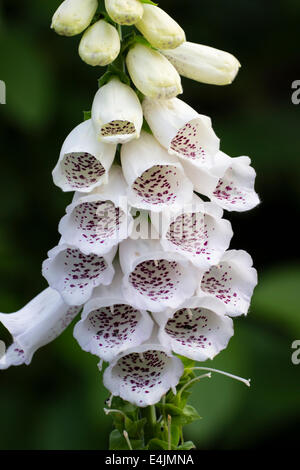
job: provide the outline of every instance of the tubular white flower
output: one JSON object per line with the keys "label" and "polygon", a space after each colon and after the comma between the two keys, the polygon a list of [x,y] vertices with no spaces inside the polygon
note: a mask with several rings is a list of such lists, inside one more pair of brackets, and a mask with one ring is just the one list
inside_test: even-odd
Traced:
{"label": "tubular white flower", "polygon": [[118,32],[116,28],[104,20],[99,20],[87,29],[81,39],[79,46],[79,55],[83,61],[92,66],[105,66],[114,61],[119,54],[120,50],[120,40]]}
{"label": "tubular white flower", "polygon": [[238,72],[240,65],[239,61],[230,53],[207,46],[189,42],[185,42],[175,49],[163,50],[161,51],[168,59],[182,76],[204,83],[216,85],[226,85],[232,83]]}
{"label": "tubular white flower", "polygon": [[236,316],[244,314],[246,315],[248,311],[253,291],[257,283],[257,272],[252,266],[252,259],[248,253],[242,250],[229,250],[223,256],[218,265],[211,267],[203,276],[198,292],[199,295],[205,294],[213,296],[225,305],[227,315]]}
{"label": "tubular white flower", "polygon": [[122,143],[129,142],[130,140],[139,138],[143,120],[143,114],[141,105],[135,92],[128,86],[122,83],[118,78],[113,78],[105,85],[100,88],[95,95],[92,107],[92,120],[98,140],[108,143]]}
{"label": "tubular white flower", "polygon": [[73,245],[81,250],[82,253],[87,254],[93,253],[100,256],[111,250],[111,248],[130,235],[133,225],[133,220],[130,214],[130,209],[127,204],[126,191],[127,186],[122,175],[122,169],[118,166],[113,166],[110,171],[108,184],[95,189],[91,194],[84,196],[80,193],[76,193],[72,202],[66,209],[66,214],[61,220],[59,224],[59,231],[66,243]]}
{"label": "tubular white flower", "polygon": [[171,49],[176,48],[185,41],[185,34],[183,30],[176,21],[171,18],[165,11],[158,7],[150,4],[144,4],[143,8],[144,12],[141,20],[135,24],[136,27],[143,35],[147,39],[151,45],[159,49]]}
{"label": "tubular white flower", "polygon": [[170,388],[176,387],[184,370],[183,365],[179,358],[172,356],[167,347],[160,345],[153,335],[149,340],[140,346],[128,350],[113,361],[105,371],[103,377],[104,386],[115,396],[119,396],[123,399],[139,407],[144,407],[156,404]]}
{"label": "tubular white flower", "polygon": [[58,8],[54,14],[52,20],[51,28],[53,28],[59,35],[71,36],[79,34],[87,28],[91,22],[98,6],[98,0],[65,0]]}
{"label": "tubular white flower", "polygon": [[190,264],[188,260],[176,253],[164,252],[158,240],[144,240],[140,239],[136,240],[127,239],[120,244],[119,251],[120,264],[124,274],[123,283],[123,290],[125,298],[139,308],[155,312],[159,312],[169,308],[177,308],[183,300],[193,296],[203,272]]}
{"label": "tubular white flower", "polygon": [[205,361],[208,359],[212,359],[222,350],[226,348],[230,339],[234,333],[232,319],[225,315],[225,307],[214,299],[207,297],[193,297],[182,304],[179,309],[170,313],[168,317],[157,314],[154,315],[155,320],[160,324],[160,328],[158,336],[161,343],[165,345],[169,343],[173,352],[197,361]]}
{"label": "tubular white flower", "polygon": [[73,129],[64,142],[60,154],[59,160],[52,173],[54,182],[58,186],[64,191],[75,191],[88,192],[92,191],[95,187],[107,182],[108,178],[107,174],[113,162],[116,150],[116,145],[109,145],[105,143],[97,141],[91,119],[83,122]]}
{"label": "tubular white flower", "polygon": [[114,270],[112,262],[118,247],[113,247],[109,252],[100,257],[94,254],[86,255],[74,246],[66,244],[62,240],[60,244],[48,252],[48,258],[43,262],[42,273],[51,287],[59,292],[66,303],[70,305],[81,305],[88,301],[92,295],[94,288],[101,284],[106,285],[110,284],[114,275]]}
{"label": "tubular white flower", "polygon": [[[153,100],[146,97],[143,101],[143,109],[144,115],[155,137],[163,147],[167,149],[169,153],[175,155],[184,161],[198,164],[201,166],[210,167],[213,163],[213,156],[219,151],[219,140],[212,128],[211,121],[207,116],[201,115],[183,101],[177,98],[166,100]],[[195,171],[193,167],[191,171]]]}
{"label": "tubular white flower", "polygon": [[152,224],[161,235],[161,244],[165,251],[176,252],[188,258],[192,263],[200,268],[205,269],[210,266],[218,263],[225,251],[228,249],[233,233],[230,222],[222,218],[223,211],[213,203],[203,202],[198,196],[194,195],[193,202],[182,209],[183,210],[175,211],[162,212],[160,220],[154,216],[151,217]]}
{"label": "tubular white flower", "polygon": [[142,17],[144,12],[142,4],[139,0],[105,0],[105,7],[107,12],[112,20],[117,23],[123,25],[132,25],[139,21]]}
{"label": "tubular white flower", "polygon": [[177,158],[168,154],[150,134],[142,132],[139,140],[134,141],[122,146],[121,153],[121,160],[124,177],[128,185],[128,198],[131,205],[138,208],[156,211],[160,211],[166,206],[181,207],[186,203],[191,201],[193,193],[193,186],[184,173],[181,165]]}
{"label": "tubular white flower", "polygon": [[159,52],[137,42],[129,51],[126,58],[126,63],[128,71],[132,80],[135,85],[144,95],[154,99],[170,99],[182,93],[181,79],[178,73],[171,63]]}
{"label": "tubular white flower", "polygon": [[116,275],[112,283],[109,287],[99,287],[95,289],[93,297],[84,307],[81,320],[75,326],[74,331],[74,335],[83,350],[91,353],[106,361],[110,361],[128,348],[136,347],[149,338],[151,335],[153,327],[153,321],[146,311],[137,309],[125,300],[121,290],[122,274],[120,267],[116,265]]}
{"label": "tubular white flower", "polygon": [[38,349],[51,342],[64,331],[72,320],[79,312],[81,308],[77,306],[71,307],[64,302],[59,294],[51,288],[47,288],[38,295],[19,311],[9,314],[0,313],[0,321],[9,331],[13,338],[13,342],[8,348],[5,354],[0,359],[0,369],[5,369],[9,367],[24,364],[28,365],[31,361],[34,354]]}

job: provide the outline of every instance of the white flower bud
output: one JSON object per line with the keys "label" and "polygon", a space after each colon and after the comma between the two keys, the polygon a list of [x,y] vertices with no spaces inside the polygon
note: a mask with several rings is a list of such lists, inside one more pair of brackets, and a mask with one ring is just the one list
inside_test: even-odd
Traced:
{"label": "white flower bud", "polygon": [[105,7],[107,12],[113,21],[119,24],[124,25],[133,25],[141,19],[143,15],[143,6],[139,0],[105,0]]}
{"label": "white flower bud", "polygon": [[59,7],[54,14],[52,20],[51,28],[53,28],[58,34],[66,36],[73,36],[79,34],[88,27],[98,7],[98,0],[65,0]]}
{"label": "white flower bud", "polygon": [[180,74],[185,77],[201,82],[216,85],[226,85],[232,83],[238,72],[240,64],[236,58],[231,54],[214,48],[199,44],[189,42],[185,42],[175,49],[163,50],[162,52],[169,60]]}
{"label": "white flower bud", "polygon": [[154,47],[161,49],[172,49],[177,47],[185,41],[185,34],[183,30],[165,11],[158,7],[150,4],[144,4],[144,13],[142,18],[135,26]]}
{"label": "white flower bud", "polygon": [[126,64],[131,78],[136,87],[147,97],[161,99],[168,99],[176,96],[182,92],[182,89],[180,77],[178,73],[171,63],[160,53],[146,46],[136,43],[130,50],[127,55]]}
{"label": "white flower bud", "polygon": [[82,60],[88,64],[94,66],[106,66],[115,60],[120,51],[120,39],[117,30],[110,24],[103,20],[99,20],[90,27],[87,30],[82,37],[79,46],[79,54]]}

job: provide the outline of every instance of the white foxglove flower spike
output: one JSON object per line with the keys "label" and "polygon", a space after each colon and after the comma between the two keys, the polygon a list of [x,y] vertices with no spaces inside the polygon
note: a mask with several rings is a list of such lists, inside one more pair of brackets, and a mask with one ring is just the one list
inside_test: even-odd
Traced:
{"label": "white foxglove flower spike", "polygon": [[67,245],[62,239],[60,244],[48,252],[48,258],[43,262],[42,273],[51,287],[59,292],[66,303],[70,305],[81,305],[88,301],[92,295],[94,288],[101,284],[106,285],[110,284],[114,275],[114,270],[112,262],[117,250],[117,246],[113,247],[109,252],[100,257],[94,254],[85,255],[77,248],[72,245]]}
{"label": "white foxglove flower spike", "polygon": [[228,249],[233,233],[230,222],[222,218],[223,212],[219,207],[212,203],[202,201],[198,196],[194,195],[193,203],[185,206],[182,210],[162,212],[161,217],[151,216],[151,221],[156,229],[161,235],[161,244],[165,251],[176,252],[189,259],[195,265],[202,269],[218,263],[225,251]]}
{"label": "white foxglove flower spike", "polygon": [[168,154],[166,150],[160,146],[153,136],[143,131],[139,140],[134,141],[122,146],[121,151],[121,160],[124,177],[128,185],[128,198],[131,205],[137,208],[155,211],[160,211],[167,206],[180,207],[191,201],[193,193],[193,186],[185,175],[181,165],[177,158]]}
{"label": "white foxglove flower spike", "polygon": [[91,22],[98,7],[98,0],[65,0],[58,8],[54,14],[52,20],[51,28],[53,28],[58,34],[66,36],[73,36],[79,34],[87,28]]}
{"label": "white foxglove flower spike", "polygon": [[109,173],[109,179],[107,184],[93,190],[93,192],[86,196],[76,192],[73,201],[66,209],[66,214],[61,220],[59,224],[59,231],[66,243],[73,245],[81,250],[82,253],[87,254],[93,253],[100,256],[111,250],[111,248],[130,235],[133,227],[133,219],[130,213],[130,207],[128,207],[126,193],[127,186],[123,177],[121,167],[113,165]]}
{"label": "white foxglove flower spike", "polygon": [[142,5],[139,0],[105,0],[105,7],[108,14],[113,21],[119,24],[128,26],[136,23],[142,18],[144,10]]}
{"label": "white foxglove flower spike", "polygon": [[109,145],[105,143],[97,141],[91,119],[83,122],[73,129],[64,141],[58,162],[53,171],[53,177],[54,183],[64,191],[73,191],[90,192],[96,187],[108,182],[108,172],[113,162],[116,150],[116,145]]}
{"label": "white foxglove flower spike", "polygon": [[198,290],[198,295],[209,295],[216,298],[226,306],[226,314],[233,317],[247,314],[254,288],[257,284],[257,272],[252,266],[252,259],[248,253],[242,250],[229,250],[223,256],[218,265],[212,266],[208,271],[204,273],[201,283]]}
{"label": "white foxglove flower spike", "polygon": [[83,61],[92,66],[106,66],[115,60],[119,54],[120,50],[120,40],[118,32],[116,28],[104,20],[99,20],[86,30],[81,39],[79,46],[79,55]]}
{"label": "white foxglove flower spike", "polygon": [[123,283],[123,290],[125,298],[131,303],[142,309],[148,310],[154,312],[160,312],[168,308],[177,308],[183,300],[193,296],[203,274],[199,269],[190,264],[188,260],[176,253],[164,252],[158,240],[144,240],[140,239],[136,240],[127,239],[120,244],[119,249],[119,257],[122,270],[124,274]]}
{"label": "white foxglove flower spike", "polygon": [[52,341],[64,331],[72,320],[79,312],[81,308],[80,306],[71,307],[64,302],[59,293],[49,287],[38,295],[19,311],[11,314],[6,314],[0,313],[0,321],[9,331],[13,338],[13,343],[8,348],[5,354],[0,359],[0,369],[5,369],[13,365],[29,364],[35,352],[40,348]]}
{"label": "white foxglove flower spike", "polygon": [[194,297],[184,302],[176,311],[169,313],[169,318],[154,313],[155,320],[160,324],[159,337],[161,344],[169,344],[173,352],[196,361],[205,361],[208,359],[212,359],[222,350],[226,348],[230,339],[234,333],[232,319],[225,315],[225,307],[220,303],[214,299],[209,297]]}
{"label": "white foxglove flower spike", "polygon": [[177,156],[185,162],[188,162],[209,168],[213,165],[213,157],[219,150],[219,139],[213,131],[210,118],[198,113],[186,103],[179,99],[175,98],[168,100],[154,100],[146,97],[143,101],[143,109],[144,115],[155,137],[163,147],[167,149],[169,153]]}
{"label": "white foxglove flower spike", "polygon": [[103,377],[104,386],[115,396],[119,396],[123,399],[139,407],[145,407],[157,403],[170,388],[175,388],[179,382],[184,370],[183,364],[179,358],[172,356],[168,348],[160,344],[154,334],[151,338],[143,344],[135,348],[131,348],[114,360],[105,371]]}
{"label": "white foxglove flower spike", "polygon": [[160,50],[174,66],[181,75],[187,78],[195,80],[199,82],[216,85],[224,85],[231,84],[238,72],[240,67],[240,63],[232,54],[204,45],[189,42],[185,42],[175,49]]}
{"label": "white foxglove flower spike", "polygon": [[143,114],[140,102],[136,94],[129,86],[124,84],[117,78],[113,78],[105,85],[98,90],[94,98],[92,108],[92,120],[97,137],[100,141],[111,144],[126,143],[133,139],[139,138],[143,120]]}
{"label": "white foxglove flower spike", "polygon": [[135,24],[135,26],[149,42],[154,47],[160,49],[171,49],[176,48],[185,41],[185,34],[183,30],[176,21],[171,18],[165,11],[158,7],[150,4],[144,4],[143,8],[144,12],[141,20]]}
{"label": "white foxglove flower spike", "polygon": [[181,79],[178,73],[171,63],[159,52],[144,45],[136,43],[129,51],[126,58],[126,63],[129,74],[134,84],[144,95],[154,99],[170,99],[182,93]]}
{"label": "white foxglove flower spike", "polygon": [[137,309],[125,300],[121,290],[122,274],[120,267],[115,265],[116,275],[111,285],[105,288],[101,286],[95,289],[93,297],[90,301],[85,304],[81,319],[75,326],[74,331],[74,335],[83,350],[98,356],[101,359],[105,361],[112,361],[117,356],[129,348],[137,347],[151,336],[153,326],[153,322],[147,311]]}

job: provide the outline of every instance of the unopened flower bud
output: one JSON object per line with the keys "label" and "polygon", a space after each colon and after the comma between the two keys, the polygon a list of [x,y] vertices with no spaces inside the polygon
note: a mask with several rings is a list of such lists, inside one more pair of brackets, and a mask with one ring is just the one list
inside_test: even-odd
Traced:
{"label": "unopened flower bud", "polygon": [[73,36],[79,34],[87,28],[96,12],[98,5],[98,0],[65,0],[59,7],[54,14],[52,20],[51,28],[53,28],[58,34],[66,36]]}
{"label": "unopened flower bud", "polygon": [[143,6],[139,0],[105,0],[105,7],[107,12],[113,21],[119,24],[124,25],[133,25],[141,19],[143,15]]}
{"label": "unopened flower bud", "polygon": [[99,20],[86,30],[79,44],[79,54],[82,60],[88,64],[94,66],[106,66],[115,60],[120,51],[120,41],[118,32],[112,25],[103,20]]}

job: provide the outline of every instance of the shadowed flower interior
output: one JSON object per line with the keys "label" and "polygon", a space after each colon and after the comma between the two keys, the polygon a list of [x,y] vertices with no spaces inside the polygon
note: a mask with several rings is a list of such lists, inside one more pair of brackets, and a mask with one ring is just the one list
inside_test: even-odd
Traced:
{"label": "shadowed flower interior", "polygon": [[201,127],[203,127],[203,123],[202,126],[196,118],[187,123],[178,131],[176,135],[172,140],[170,145],[170,149],[176,154],[181,157],[189,159],[194,160],[203,164],[209,164],[211,159],[203,146],[201,137],[202,137]]}
{"label": "shadowed flower interior", "polygon": [[125,135],[127,135],[134,134],[136,131],[134,123],[129,121],[121,120],[115,120],[101,126],[100,135],[103,136]]}
{"label": "shadowed flower interior", "polygon": [[105,174],[105,170],[100,161],[93,156],[89,153],[83,152],[76,152],[72,153],[65,154],[61,162],[62,173],[70,186],[72,190],[81,190],[95,184],[99,179],[99,178]]}
{"label": "shadowed flower interior", "polygon": [[176,201],[178,191],[180,187],[179,182],[181,171],[175,167],[170,165],[155,165],[144,172],[140,177],[136,179],[132,186],[133,189],[136,194],[143,202],[156,205],[171,204]]}

